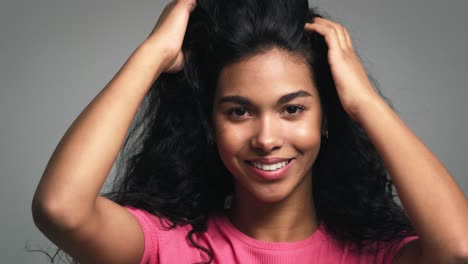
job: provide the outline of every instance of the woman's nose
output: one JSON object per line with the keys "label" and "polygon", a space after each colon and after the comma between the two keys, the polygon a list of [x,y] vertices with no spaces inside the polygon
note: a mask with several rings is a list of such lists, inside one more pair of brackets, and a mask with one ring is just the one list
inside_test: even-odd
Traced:
{"label": "woman's nose", "polygon": [[272,117],[265,116],[259,119],[256,126],[256,130],[251,140],[251,147],[256,150],[264,153],[268,153],[272,151],[280,148],[283,144],[283,139],[279,121]]}

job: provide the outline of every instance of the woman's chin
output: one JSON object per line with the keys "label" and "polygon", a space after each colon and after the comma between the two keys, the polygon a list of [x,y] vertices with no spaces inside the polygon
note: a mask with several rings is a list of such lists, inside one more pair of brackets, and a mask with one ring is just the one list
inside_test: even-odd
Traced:
{"label": "woman's chin", "polygon": [[236,188],[236,195],[240,196],[243,202],[251,202],[257,204],[272,204],[281,202],[287,199],[293,194],[294,189],[291,182],[285,181],[277,181],[277,182],[266,184],[265,183],[259,184],[251,184],[243,188],[242,184],[237,186],[242,188]]}
{"label": "woman's chin", "polygon": [[280,202],[284,200],[288,196],[287,193],[279,192],[273,193],[269,192],[271,193],[258,193],[254,194],[255,198],[256,198],[257,202],[265,204],[271,204]]}

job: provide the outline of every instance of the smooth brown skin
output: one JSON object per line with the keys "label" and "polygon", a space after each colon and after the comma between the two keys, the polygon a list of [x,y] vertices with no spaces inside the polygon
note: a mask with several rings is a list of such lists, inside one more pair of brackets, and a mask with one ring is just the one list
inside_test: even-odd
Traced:
{"label": "smooth brown skin", "polygon": [[[181,48],[189,16],[195,5],[195,0],[179,0],[170,2],[163,12],[150,36],[139,46],[116,75],[84,110],[71,126],[58,145],[49,162],[38,186],[32,204],[33,218],[39,229],[53,242],[81,263],[138,263],[143,253],[144,241],[142,230],[136,219],[124,208],[105,198],[99,196],[99,192],[118,154],[135,113],[154,80],[163,72],[175,72],[182,69],[185,60]],[[329,58],[340,99],[346,111],[365,128],[384,160],[405,208],[421,239],[408,245],[402,249],[395,263],[456,263],[455,259],[466,261],[468,254],[468,207],[463,193],[450,174],[439,161],[409,129],[375,92],[352,48],[351,41],[345,27],[324,19],[315,19],[312,24],[306,24],[305,30],[314,30],[324,35],[330,48]]]}

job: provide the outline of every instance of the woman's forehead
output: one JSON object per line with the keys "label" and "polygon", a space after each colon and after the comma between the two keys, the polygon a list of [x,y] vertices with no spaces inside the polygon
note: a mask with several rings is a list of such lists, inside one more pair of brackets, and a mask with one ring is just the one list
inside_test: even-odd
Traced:
{"label": "woman's forehead", "polygon": [[299,59],[288,52],[282,51],[278,49],[273,49],[264,53],[252,56],[238,62],[225,66],[222,70],[218,79],[217,92],[218,96],[234,95],[251,96],[262,94],[273,94],[279,96],[300,90],[306,91],[311,94],[317,94],[315,84],[309,64],[304,60]]}

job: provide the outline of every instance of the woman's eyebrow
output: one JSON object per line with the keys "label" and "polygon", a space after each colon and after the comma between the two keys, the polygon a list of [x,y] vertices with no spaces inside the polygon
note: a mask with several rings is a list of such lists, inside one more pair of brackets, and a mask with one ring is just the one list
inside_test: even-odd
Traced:
{"label": "woman's eyebrow", "polygon": [[250,100],[244,97],[240,96],[224,96],[226,97],[222,97],[218,102],[218,104],[229,103],[233,103],[241,105],[250,107],[253,106],[253,105]]}
{"label": "woman's eyebrow", "polygon": [[[240,96],[224,96],[226,97],[222,97],[217,104],[230,103],[228,102],[233,103],[245,106],[253,106],[253,103],[248,99],[244,97]],[[280,97],[277,102],[278,105],[284,104],[298,97],[312,97],[312,96],[309,92],[302,90],[286,94]]]}
{"label": "woman's eyebrow", "polygon": [[278,104],[284,104],[291,101],[292,100],[298,97],[312,97],[312,96],[309,92],[302,90],[300,90],[295,92],[283,95],[278,101]]}

